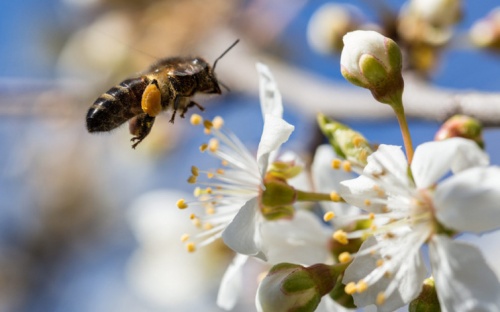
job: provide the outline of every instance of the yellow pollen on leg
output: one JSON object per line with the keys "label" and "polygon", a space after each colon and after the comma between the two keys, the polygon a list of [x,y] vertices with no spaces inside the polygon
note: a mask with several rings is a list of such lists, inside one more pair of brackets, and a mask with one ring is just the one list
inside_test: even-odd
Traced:
{"label": "yellow pollen on leg", "polygon": [[186,244],[186,248],[188,252],[192,252],[196,251],[196,245],[192,242]]}
{"label": "yellow pollen on leg", "polygon": [[356,287],[356,291],[359,293],[362,293],[368,289],[368,285],[365,281],[361,280],[357,283]]}
{"label": "yellow pollen on leg", "polygon": [[344,161],[342,164],[342,169],[346,172],[351,172],[352,169],[351,164],[349,161]]}
{"label": "yellow pollen on leg", "polygon": [[331,201],[335,202],[339,202],[341,201],[341,197],[340,196],[337,192],[334,191],[330,193],[330,197]]}
{"label": "yellow pollen on leg", "polygon": [[347,234],[345,231],[341,230],[337,230],[333,235],[333,239],[341,244],[345,245],[349,243],[348,242]]}
{"label": "yellow pollen on leg", "polygon": [[189,234],[183,234],[181,237],[181,242],[186,242],[188,241],[190,237]]}
{"label": "yellow pollen on leg", "polygon": [[213,153],[217,151],[219,147],[219,141],[217,139],[213,138],[209,140],[208,146],[208,150]]}
{"label": "yellow pollen on leg", "polygon": [[218,130],[224,125],[224,121],[222,117],[218,116],[216,116],[212,121],[213,127]]}
{"label": "yellow pollen on leg", "polygon": [[330,211],[326,213],[325,213],[323,217],[323,219],[326,223],[327,222],[333,219],[335,216],[334,212]]}
{"label": "yellow pollen on leg", "polygon": [[190,118],[190,123],[195,126],[199,125],[203,122],[203,118],[199,115],[197,114],[193,114]]}
{"label": "yellow pollen on leg", "polygon": [[385,294],[382,292],[378,293],[378,294],[376,298],[376,303],[377,305],[381,305],[385,303]]}
{"label": "yellow pollen on leg", "polygon": [[357,290],[357,288],[356,283],[352,282],[350,282],[345,286],[344,290],[346,294],[350,295],[354,294]]}
{"label": "yellow pollen on leg", "polygon": [[339,262],[342,263],[347,263],[351,261],[352,259],[352,257],[350,253],[348,252],[342,252],[338,257]]}
{"label": "yellow pollen on leg", "polygon": [[176,204],[179,209],[186,209],[188,206],[184,199],[179,199]]}
{"label": "yellow pollen on leg", "polygon": [[332,159],[331,166],[334,169],[340,169],[342,162],[340,159],[334,159],[333,161]]}

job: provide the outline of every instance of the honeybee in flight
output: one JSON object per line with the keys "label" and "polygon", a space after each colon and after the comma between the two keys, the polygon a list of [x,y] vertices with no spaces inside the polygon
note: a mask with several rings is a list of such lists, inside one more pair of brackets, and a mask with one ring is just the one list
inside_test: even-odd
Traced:
{"label": "honeybee in flight", "polygon": [[214,62],[212,67],[202,57],[173,57],[161,59],[138,77],[130,78],[113,87],[99,97],[88,110],[86,118],[88,132],[98,132],[109,131],[130,120],[129,125],[134,149],[149,133],[154,123],[156,116],[162,111],[172,110],[170,122],[174,122],[177,110],[181,110],[179,115],[183,118],[188,109],[195,106],[203,111],[204,107],[190,99],[197,93],[221,94],[220,85],[225,86],[216,79],[214,70],[218,61],[240,41],[236,40],[233,44],[222,53]]}

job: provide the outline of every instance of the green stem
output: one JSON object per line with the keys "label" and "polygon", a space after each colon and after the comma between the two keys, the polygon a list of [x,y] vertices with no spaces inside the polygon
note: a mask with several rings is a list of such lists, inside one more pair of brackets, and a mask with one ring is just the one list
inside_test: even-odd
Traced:
{"label": "green stem", "polygon": [[411,164],[414,152],[410,133],[405,115],[403,106],[401,101],[401,103],[396,103],[396,105],[392,105],[392,107],[395,113],[400,126],[401,131],[407,156],[409,166]]}
{"label": "green stem", "polygon": [[[332,201],[330,194],[321,193],[307,192],[296,190],[296,196],[297,194],[296,200],[299,201]],[[343,198],[339,201],[344,202]]]}

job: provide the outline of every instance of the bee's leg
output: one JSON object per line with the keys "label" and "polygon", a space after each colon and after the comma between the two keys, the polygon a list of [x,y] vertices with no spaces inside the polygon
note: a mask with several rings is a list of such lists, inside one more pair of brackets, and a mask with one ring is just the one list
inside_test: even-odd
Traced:
{"label": "bee's leg", "polygon": [[175,118],[177,110],[178,109],[180,104],[181,98],[180,96],[176,96],[174,100],[173,111],[170,121],[172,123],[174,123]]}
{"label": "bee's leg", "polygon": [[134,117],[129,122],[129,127],[130,133],[135,136],[131,140],[133,143],[132,148],[136,149],[135,148],[150,132],[155,120],[155,117],[152,117],[145,113]]}
{"label": "bee's leg", "polygon": [[188,109],[194,106],[198,107],[201,111],[204,111],[205,109],[204,107],[197,103],[193,101],[190,101],[188,105],[184,108],[180,116],[181,116],[183,119],[185,114],[188,110]]}

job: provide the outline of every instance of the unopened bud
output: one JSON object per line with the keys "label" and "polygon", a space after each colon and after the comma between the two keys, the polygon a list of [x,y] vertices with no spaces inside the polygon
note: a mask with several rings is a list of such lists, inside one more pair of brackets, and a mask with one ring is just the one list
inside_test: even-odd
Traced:
{"label": "unopened bud", "polygon": [[411,0],[409,6],[409,11],[416,17],[435,27],[449,27],[460,21],[462,16],[462,5],[461,0]]}
{"label": "unopened bud", "polygon": [[460,137],[472,140],[476,142],[481,148],[484,148],[484,142],[482,136],[482,124],[476,119],[472,117],[464,115],[455,115],[446,121],[440,128],[437,132],[435,136],[435,140],[439,141],[454,137]]}
{"label": "unopened bud", "polygon": [[482,48],[486,48],[500,52],[500,8],[498,7],[492,11],[484,18],[479,20],[473,24],[470,30],[470,36],[473,43],[477,46]]}
{"label": "unopened bud", "polygon": [[257,309],[264,312],[295,311],[314,311],[320,302],[322,297],[333,289],[337,280],[337,276],[333,276],[329,266],[322,264],[317,264],[307,268],[299,265],[287,263],[281,263],[273,267],[265,278],[261,282],[257,291]]}
{"label": "unopened bud", "polygon": [[309,22],[307,32],[307,38],[310,46],[317,52],[327,54],[340,53],[344,45],[342,39],[346,33],[359,29],[364,19],[361,12],[354,6],[342,4],[327,3],[323,5],[314,13]]}
{"label": "unopened bud", "polygon": [[376,100],[383,103],[393,105],[401,105],[404,86],[401,70],[402,70],[402,56],[400,48],[393,40],[382,35],[374,31],[363,31],[359,30],[346,34],[343,39],[344,45],[340,60],[342,75],[350,82],[358,86],[369,89]]}
{"label": "unopened bud", "polygon": [[408,308],[409,312],[425,312],[440,311],[440,306],[435,286],[433,277],[425,279],[423,285],[422,290],[419,296],[410,303]]}
{"label": "unopened bud", "polygon": [[369,143],[361,133],[355,131],[343,124],[330,119],[322,114],[318,114],[317,121],[320,128],[323,133],[328,139],[335,151],[337,155],[357,165],[364,167],[367,163],[367,157],[373,152]]}

